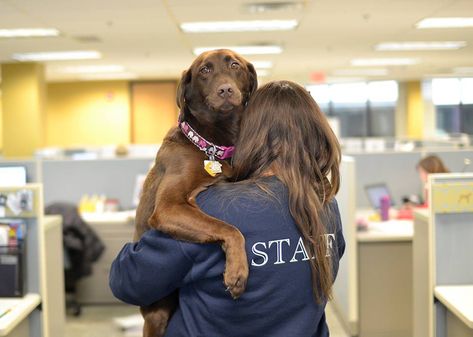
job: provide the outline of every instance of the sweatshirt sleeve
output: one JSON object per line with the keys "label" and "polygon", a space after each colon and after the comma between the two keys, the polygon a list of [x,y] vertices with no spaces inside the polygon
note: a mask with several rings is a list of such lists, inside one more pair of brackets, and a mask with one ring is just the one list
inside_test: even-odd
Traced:
{"label": "sweatshirt sleeve", "polygon": [[109,278],[109,284],[114,296],[124,302],[135,305],[142,306],[147,306],[167,296],[179,287],[184,283],[191,279],[191,270],[194,262],[184,253],[179,242],[164,234],[155,230],[148,230],[138,242],[126,244],[112,263]]}

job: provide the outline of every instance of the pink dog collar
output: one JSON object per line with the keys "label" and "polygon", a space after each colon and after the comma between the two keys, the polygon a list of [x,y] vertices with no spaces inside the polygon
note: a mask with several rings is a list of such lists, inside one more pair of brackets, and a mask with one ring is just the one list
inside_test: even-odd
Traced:
{"label": "pink dog collar", "polygon": [[185,136],[195,145],[202,151],[204,151],[211,161],[215,157],[222,160],[232,157],[234,150],[234,146],[220,146],[213,144],[209,142],[201,136],[187,123],[187,122],[183,121],[179,123],[179,127]]}

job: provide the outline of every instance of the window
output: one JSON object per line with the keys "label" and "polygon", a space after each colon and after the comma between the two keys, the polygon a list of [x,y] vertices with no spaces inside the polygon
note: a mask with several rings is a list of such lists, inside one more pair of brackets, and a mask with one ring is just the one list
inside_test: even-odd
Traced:
{"label": "window", "polygon": [[372,136],[383,137],[390,137],[395,135],[395,120],[394,116],[398,97],[398,84],[394,81],[376,81],[374,82],[360,82],[337,84],[330,84],[307,86],[307,90],[309,91],[321,108],[324,113],[339,120],[341,137],[368,137]]}

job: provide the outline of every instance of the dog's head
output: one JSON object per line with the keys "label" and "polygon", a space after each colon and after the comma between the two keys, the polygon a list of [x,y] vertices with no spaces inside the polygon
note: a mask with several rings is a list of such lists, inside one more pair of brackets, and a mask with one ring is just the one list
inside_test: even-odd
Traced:
{"label": "dog's head", "polygon": [[206,124],[239,116],[243,110],[250,96],[257,89],[257,76],[253,65],[231,50],[221,49],[203,53],[197,57],[188,70],[184,71],[177,91],[177,104],[181,111],[181,119],[189,112],[198,120]]}

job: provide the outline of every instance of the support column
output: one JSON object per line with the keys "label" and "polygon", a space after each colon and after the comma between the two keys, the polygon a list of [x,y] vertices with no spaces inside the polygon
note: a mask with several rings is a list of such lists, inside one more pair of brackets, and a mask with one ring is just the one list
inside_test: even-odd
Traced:
{"label": "support column", "polygon": [[407,83],[407,99],[406,103],[407,107],[407,135],[412,138],[424,138],[424,104],[422,94],[421,81],[412,81]]}
{"label": "support column", "polygon": [[1,64],[2,88],[3,145],[3,155],[6,157],[19,157],[32,156],[35,150],[44,145],[46,90],[44,68],[43,64],[31,63],[11,63],[11,64]]}

